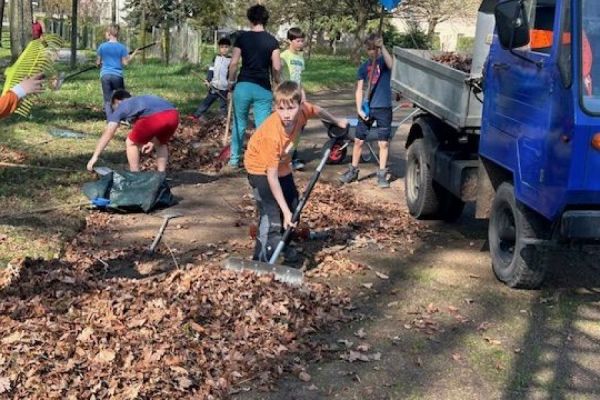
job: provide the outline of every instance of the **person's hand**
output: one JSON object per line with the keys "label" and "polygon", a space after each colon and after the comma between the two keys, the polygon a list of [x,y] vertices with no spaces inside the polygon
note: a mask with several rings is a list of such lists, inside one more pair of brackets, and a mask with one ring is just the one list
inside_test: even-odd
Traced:
{"label": "person's hand", "polygon": [[206,79],[204,79],[204,83],[206,86],[210,86],[210,82]]}
{"label": "person's hand", "polygon": [[141,147],[141,152],[144,154],[148,154],[152,152],[154,148],[154,143],[152,142],[148,142]]}
{"label": "person's hand", "polygon": [[338,127],[345,129],[348,125],[348,120],[345,118],[340,118],[342,119],[338,119],[337,122]]}
{"label": "person's hand", "polygon": [[36,93],[40,93],[44,91],[43,85],[42,87],[44,75],[41,73],[32,77],[24,79],[19,84],[24,91],[26,95]]}
{"label": "person's hand", "polygon": [[367,121],[369,119],[367,115],[366,115],[362,109],[360,110],[358,110],[358,114],[359,118],[365,121]]}
{"label": "person's hand", "polygon": [[292,218],[293,214],[288,210],[287,210],[283,212],[283,223],[284,229],[288,229],[290,227],[296,227],[297,223],[292,223]]}
{"label": "person's hand", "polygon": [[378,48],[380,48],[384,46],[383,39],[384,38],[379,38],[374,41],[374,45]]}
{"label": "person's hand", "polygon": [[87,165],[87,169],[89,172],[93,172],[94,170],[94,166],[98,159],[96,156],[92,156],[88,162]]}

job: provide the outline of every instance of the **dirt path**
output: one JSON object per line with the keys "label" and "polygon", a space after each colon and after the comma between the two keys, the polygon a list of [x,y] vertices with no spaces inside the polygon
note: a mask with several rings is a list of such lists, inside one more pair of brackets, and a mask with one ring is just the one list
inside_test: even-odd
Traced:
{"label": "dirt path", "polygon": [[[310,376],[310,382],[302,381],[293,372],[279,383],[277,392],[260,392],[253,389],[251,381],[234,396],[240,399],[497,399],[600,398],[600,289],[600,275],[595,256],[556,254],[557,264],[545,288],[540,291],[518,291],[506,289],[492,275],[486,247],[486,222],[474,220],[472,207],[455,225],[432,222],[421,225],[426,237],[407,244],[408,251],[381,251],[375,242],[344,255],[371,268],[329,278],[330,284],[347,289],[355,305],[354,321],[338,331],[318,333],[313,340],[327,344],[331,351],[312,354],[297,362]],[[245,177],[220,177],[188,172],[173,175],[173,193],[182,200],[174,209],[183,213],[182,217],[172,221],[164,239],[181,262],[208,243],[235,242],[248,251],[252,243],[248,231],[244,198],[249,192]],[[381,201],[404,205],[404,141],[407,131],[406,124],[398,133],[391,147],[392,188],[384,191],[377,189],[373,178],[349,185],[345,190],[375,207]],[[118,241],[149,245],[161,222],[160,216],[115,216]],[[308,162],[308,171],[315,167],[325,136],[318,122],[310,122],[299,154]],[[352,91],[338,91],[316,96],[311,100],[331,108],[334,113],[352,115]],[[347,165],[327,167],[323,182],[334,182]],[[375,165],[361,165],[361,176],[375,172]],[[113,236],[98,237],[99,243],[115,240]],[[396,121],[409,111],[403,110],[395,114]],[[298,174],[300,181],[308,172]]]}

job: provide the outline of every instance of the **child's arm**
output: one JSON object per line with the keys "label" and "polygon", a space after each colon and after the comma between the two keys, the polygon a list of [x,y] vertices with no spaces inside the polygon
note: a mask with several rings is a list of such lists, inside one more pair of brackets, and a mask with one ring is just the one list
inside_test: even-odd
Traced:
{"label": "child's arm", "polygon": [[271,57],[272,71],[273,81],[278,85],[281,81],[281,74],[282,64],[280,55],[280,51],[281,50],[277,49],[273,51]]}
{"label": "child's arm", "polygon": [[91,172],[93,171],[93,168],[98,159],[99,156],[114,136],[118,128],[119,124],[115,122],[109,122],[104,132],[98,142],[93,155],[90,159],[87,165],[87,170]]}
{"label": "child's arm", "polygon": [[291,226],[296,226],[292,222],[292,212],[289,208],[285,199],[279,180],[278,171],[278,167],[272,167],[267,169],[267,178],[271,191],[281,210],[283,215],[283,224],[284,230]]}
{"label": "child's arm", "polygon": [[355,100],[357,113],[360,118],[364,120],[368,119],[367,118],[366,114],[363,112],[362,107],[363,97],[363,93],[364,79],[363,81],[362,79],[357,81],[355,95]]}
{"label": "child's arm", "polygon": [[20,100],[29,94],[39,93],[43,91],[42,85],[43,79],[43,74],[39,74],[31,78],[24,79],[17,85],[4,95],[0,97],[0,118],[10,115],[18,106]]}
{"label": "child's arm", "polygon": [[238,66],[241,56],[241,49],[237,47],[234,47],[233,50],[231,59],[230,64],[228,70],[228,81],[229,85],[228,89],[231,90],[233,87],[234,82],[235,84],[237,74]]}
{"label": "child's arm", "polygon": [[337,125],[341,128],[345,128],[347,126],[348,122],[346,118],[338,118],[333,115],[329,112],[323,108],[318,106],[314,106],[315,112],[318,118],[326,122]]}
{"label": "child's arm", "polygon": [[393,66],[393,59],[389,52],[385,46],[382,38],[380,38],[375,41],[375,45],[379,48],[381,49],[381,54],[387,67],[391,70]]}

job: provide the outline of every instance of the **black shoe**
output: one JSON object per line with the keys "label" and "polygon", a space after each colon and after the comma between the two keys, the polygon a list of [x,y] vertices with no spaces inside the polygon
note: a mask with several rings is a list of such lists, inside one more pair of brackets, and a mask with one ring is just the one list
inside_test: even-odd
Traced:
{"label": "black shoe", "polygon": [[298,263],[301,259],[301,257],[297,250],[295,248],[288,246],[284,252],[284,264],[294,264]]}
{"label": "black shoe", "polygon": [[350,166],[348,170],[339,178],[339,181],[345,184],[347,184],[358,180],[359,172],[358,168],[354,167],[355,166]]}
{"label": "black shoe", "polygon": [[380,189],[381,188],[389,188],[390,184],[386,176],[388,170],[384,169],[382,170],[378,170],[377,175],[377,183]]}

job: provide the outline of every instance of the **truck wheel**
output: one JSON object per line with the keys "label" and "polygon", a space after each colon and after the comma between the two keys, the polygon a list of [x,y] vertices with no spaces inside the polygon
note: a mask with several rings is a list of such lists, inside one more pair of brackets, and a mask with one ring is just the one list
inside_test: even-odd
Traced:
{"label": "truck wheel", "polygon": [[428,154],[426,150],[426,146],[423,139],[420,138],[413,141],[409,147],[407,154],[407,165],[405,181],[405,194],[408,208],[411,215],[418,219],[434,218],[439,208],[438,198],[433,187],[432,176],[432,172],[428,163]]}
{"label": "truck wheel", "polygon": [[463,212],[465,206],[465,202],[443,187],[434,182],[434,187],[438,201],[439,206],[437,214],[437,217],[447,222],[454,222],[459,219]]}
{"label": "truck wheel", "polygon": [[514,188],[511,183],[505,182],[498,187],[492,204],[488,230],[488,236],[493,272],[497,278],[511,288],[518,288],[531,289],[539,287],[543,280],[547,269],[547,259],[545,251],[534,244],[526,244],[527,239],[544,239],[549,231],[548,223],[540,216],[516,201],[514,194]]}

